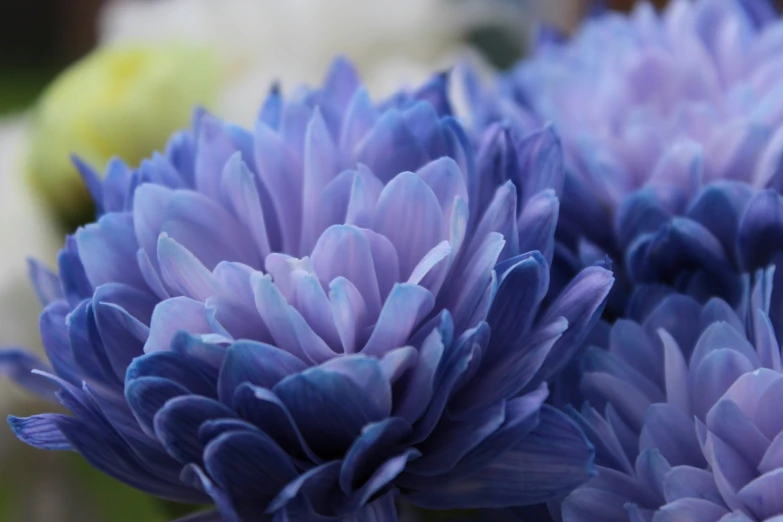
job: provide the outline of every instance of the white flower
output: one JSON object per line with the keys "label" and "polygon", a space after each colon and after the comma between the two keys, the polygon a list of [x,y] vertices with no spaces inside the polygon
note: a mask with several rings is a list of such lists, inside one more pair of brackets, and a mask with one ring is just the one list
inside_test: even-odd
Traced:
{"label": "white flower", "polygon": [[247,124],[252,122],[259,104],[272,82],[278,80],[288,89],[303,82],[312,84],[319,81],[335,54],[345,55],[356,65],[375,97],[385,95],[401,85],[419,83],[435,70],[450,66],[465,49],[461,41],[469,29],[490,24],[504,24],[517,28],[520,35],[525,34],[527,10],[512,2],[500,0],[161,0],[154,2],[135,0],[114,0],[104,9],[100,30],[103,43],[184,40],[213,46],[222,58],[227,78],[218,112],[230,119]]}

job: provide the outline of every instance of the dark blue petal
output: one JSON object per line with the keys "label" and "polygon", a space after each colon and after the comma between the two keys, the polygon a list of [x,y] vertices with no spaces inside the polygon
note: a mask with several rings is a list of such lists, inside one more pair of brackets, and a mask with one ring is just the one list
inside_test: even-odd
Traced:
{"label": "dark blue petal", "polygon": [[541,411],[541,421],[538,427],[493,462],[461,480],[444,484],[436,484],[429,490],[405,495],[412,502],[423,507],[440,509],[523,506],[560,498],[596,474],[592,463],[594,450],[576,425],[563,414],[553,408],[545,406]]}
{"label": "dark blue petal", "polygon": [[343,505],[337,504],[334,510],[340,513],[355,513],[371,499],[388,490],[392,483],[403,471],[409,462],[418,458],[421,454],[415,449],[409,448],[399,454],[388,459],[384,462],[380,464],[372,475],[356,493]]}
{"label": "dark blue petal", "polygon": [[436,329],[433,334],[437,333],[440,338],[436,340],[444,343],[443,357],[434,377],[432,397],[421,419],[415,426],[413,440],[418,442],[427,438],[438,423],[455,388],[470,368],[471,360],[477,352],[485,347],[490,330],[484,322],[477,327],[467,331],[458,339],[453,341]]}
{"label": "dark blue petal", "polygon": [[541,384],[540,380],[531,381],[540,370],[542,364],[550,354],[553,347],[562,337],[568,326],[566,319],[560,318],[553,322],[530,333],[521,341],[504,347],[505,353],[493,364],[480,367],[477,374],[469,383],[454,399],[453,411],[455,415],[463,415],[477,411],[499,400],[507,399],[515,396],[524,389],[534,389]]}
{"label": "dark blue petal", "polygon": [[577,423],[590,441],[595,445],[596,457],[596,464],[629,475],[633,475],[633,467],[610,423],[586,402],[578,412],[571,406],[566,406],[564,411],[573,421]]}
{"label": "dark blue petal", "polygon": [[498,188],[509,182],[514,189],[517,202],[522,203],[522,171],[516,151],[515,144],[518,138],[515,132],[506,125],[494,124],[487,129],[481,136],[481,143],[478,149],[477,158],[478,179],[474,182],[476,186],[469,185],[470,202],[470,212],[474,229],[493,199]]}
{"label": "dark blue petal", "polygon": [[248,431],[255,432],[260,431],[258,427],[251,423],[241,419],[232,417],[233,418],[223,418],[215,420],[206,420],[198,427],[198,437],[204,447],[212,440],[225,433],[237,431]]}
{"label": "dark blue petal", "polygon": [[515,186],[510,180],[497,188],[485,210],[474,232],[474,240],[469,243],[471,247],[475,248],[476,243],[480,244],[486,238],[489,233],[496,232],[502,235],[506,242],[499,259],[501,262],[519,255],[519,242],[517,224],[517,214],[518,204]]}
{"label": "dark blue petal", "polygon": [[235,392],[239,385],[247,383],[270,389],[287,376],[303,371],[307,368],[306,364],[296,357],[271,345],[249,341],[240,341],[231,345],[226,352],[218,383],[218,395],[225,404],[232,404]]}
{"label": "dark blue petal", "polygon": [[57,418],[57,426],[63,434],[93,467],[136,488],[154,495],[182,502],[205,502],[205,497],[189,487],[163,480],[156,476],[155,471],[143,465],[129,447],[111,429],[104,429],[88,421],[82,421],[69,417]]}
{"label": "dark blue petal", "polygon": [[408,465],[407,471],[416,475],[429,476],[446,473],[452,470],[466,454],[481,444],[501,427],[506,419],[506,403],[501,401],[474,414],[455,421],[443,419],[425,441],[417,445],[417,449],[422,452],[422,457]]}
{"label": "dark blue petal", "polygon": [[346,495],[352,494],[364,478],[371,476],[372,472],[389,456],[390,451],[402,443],[406,437],[410,435],[412,429],[409,423],[398,417],[392,417],[366,426],[346,454],[343,460],[339,478],[340,487]]}
{"label": "dark blue petal", "polygon": [[453,469],[442,475],[433,477],[432,482],[437,483],[458,480],[467,477],[496,459],[502,459],[507,450],[518,443],[521,439],[528,435],[539,423],[539,413],[548,395],[548,389],[544,383],[538,389],[523,396],[506,401],[503,425],[484,439],[481,443],[464,456]]}
{"label": "dark blue petal", "polygon": [[170,348],[172,352],[180,354],[186,357],[190,362],[190,364],[195,366],[213,382],[217,382],[219,371],[222,366],[226,351],[226,349],[221,346],[204,342],[199,337],[191,335],[186,332],[180,332],[175,334],[171,342]]}
{"label": "dark blue petal", "polygon": [[[389,383],[383,380],[379,365],[355,365],[358,381],[342,373],[316,367],[288,377],[276,385],[273,391],[287,407],[305,439],[316,454],[325,458],[343,455],[366,424],[380,420],[390,414],[391,405]],[[378,402],[378,396],[387,394],[387,403]]]}
{"label": "dark blue petal", "polygon": [[199,430],[203,423],[209,420],[229,419],[235,417],[235,413],[217,401],[203,397],[193,396],[181,396],[168,400],[165,404],[155,415],[153,421],[155,433],[158,439],[164,446],[169,454],[183,464],[201,463],[204,446],[199,436]]}
{"label": "dark blue petal", "polygon": [[21,418],[13,416],[8,416],[8,422],[14,434],[18,438],[25,443],[39,449],[52,450],[74,450],[71,444],[59,429],[57,421],[66,416],[59,414],[41,414],[25,418]]}
{"label": "dark blue petal", "polygon": [[506,358],[508,352],[512,352],[524,342],[523,337],[529,330],[538,312],[539,307],[548,290],[549,282],[548,264],[538,252],[519,256],[517,262],[498,277],[499,286],[488,315],[487,322],[491,330],[491,335],[484,357],[484,364],[491,365]]}
{"label": "dark blue petal", "polygon": [[261,513],[266,511],[268,504],[281,489],[290,481],[296,478],[297,473],[290,459],[275,442],[263,433],[243,431],[226,433],[211,441],[204,452],[204,458],[206,470],[220,488],[226,492],[234,508],[243,519],[255,519]]}
{"label": "dark blue petal", "polygon": [[128,366],[134,358],[143,354],[143,348],[149,332],[148,326],[157,299],[150,294],[122,284],[110,283],[96,288],[92,303],[96,322],[108,361],[118,378],[123,379]]}
{"label": "dark blue petal", "polygon": [[656,232],[659,227],[671,219],[670,213],[661,205],[656,196],[650,189],[639,191],[624,199],[618,208],[615,220],[619,245],[623,249],[627,249],[633,240],[644,233]]}
{"label": "dark blue petal", "polygon": [[394,390],[395,396],[393,414],[405,419],[411,424],[417,420],[426,410],[434,391],[436,372],[440,364],[445,349],[440,332],[435,329],[425,340],[419,349],[417,361],[410,372],[402,378],[400,382],[395,384]]}
{"label": "dark blue petal", "polygon": [[311,515],[314,508],[319,511],[332,511],[331,507],[333,490],[337,482],[340,468],[340,461],[333,461],[313,468],[302,474],[285,486],[269,505],[268,511],[273,512],[285,506],[295,499],[304,499],[305,510]]}
{"label": "dark blue petal", "polygon": [[128,384],[138,379],[148,377],[162,378],[179,385],[192,393],[209,397],[215,397],[215,381],[200,371],[187,357],[175,352],[157,352],[136,358],[128,368],[125,379]]}
{"label": "dark blue petal", "polygon": [[714,273],[732,272],[730,253],[726,252],[716,237],[705,227],[699,223],[690,219],[677,217],[673,219],[669,224],[661,228],[647,247],[641,273],[631,276],[640,280],[662,280],[670,281],[674,279],[683,271],[694,267],[703,268]]}
{"label": "dark blue petal", "polygon": [[779,245],[783,244],[783,197],[771,190],[765,190],[754,197],[749,203],[740,223],[740,227],[738,239],[738,249],[742,266],[747,270],[765,267],[780,249]]}
{"label": "dark blue petal", "polygon": [[538,323],[550,326],[558,317],[564,317],[568,322],[568,328],[552,347],[537,374],[531,381],[533,385],[548,380],[554,376],[569,362],[583,340],[590,332],[600,316],[606,303],[605,301],[614,282],[614,278],[611,272],[600,267],[590,267],[581,271],[548,308]]}
{"label": "dark blue petal", "polygon": [[125,387],[125,396],[130,407],[144,432],[151,437],[155,437],[154,426],[154,418],[158,411],[172,398],[189,394],[188,390],[180,385],[166,379],[157,377],[142,377],[127,383]]}
{"label": "dark blue petal", "polygon": [[239,386],[236,391],[233,403],[233,408],[242,418],[247,420],[271,437],[292,457],[317,463],[323,462],[309,447],[287,407],[271,391],[245,383]]}
{"label": "dark blue petal", "polygon": [[701,192],[688,209],[687,216],[703,225],[719,240],[727,253],[734,253],[736,240],[741,218],[754,193],[751,187],[745,184],[736,182],[718,182],[708,186]]}
{"label": "dark blue petal", "polygon": [[215,484],[199,465],[191,464],[182,469],[181,481],[208,495],[217,507],[220,514],[219,522],[242,522],[226,492]]}
{"label": "dark blue petal", "polygon": [[121,385],[122,379],[114,370],[108,358],[98,329],[90,300],[85,300],[65,318],[70,342],[71,352],[81,373],[81,380],[104,384],[112,387]]}
{"label": "dark blue petal", "polygon": [[77,242],[74,236],[67,236],[64,248],[58,253],[57,262],[62,291],[71,306],[73,307],[77,306],[79,302],[91,295],[93,288],[89,281],[77,249]]}

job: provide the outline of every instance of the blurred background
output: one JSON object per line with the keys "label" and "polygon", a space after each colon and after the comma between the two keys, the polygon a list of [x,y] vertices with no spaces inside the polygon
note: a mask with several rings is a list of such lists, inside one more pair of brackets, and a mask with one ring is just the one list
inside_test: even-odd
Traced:
{"label": "blurred background", "polygon": [[[541,19],[565,32],[571,31],[588,8],[584,0],[1,0],[0,5],[0,242],[5,246],[0,261],[0,346],[22,346],[41,353],[37,324],[39,305],[26,277],[28,255],[52,267],[65,234],[92,217],[89,199],[68,156],[74,152],[100,170],[114,154],[133,164],[163,146],[169,133],[188,124],[193,104],[200,104],[233,121],[250,125],[271,82],[278,79],[286,91],[301,82],[319,82],[335,53],[345,54],[355,62],[376,99],[402,84],[412,85],[466,57],[486,68],[506,68],[523,56],[535,23]],[[185,513],[180,509],[131,490],[89,468],[77,455],[35,451],[16,441],[4,423],[0,427],[0,522],[165,522]],[[0,415],[28,415],[45,409],[10,383],[0,382]],[[605,2],[615,9],[629,9],[633,1]]]}

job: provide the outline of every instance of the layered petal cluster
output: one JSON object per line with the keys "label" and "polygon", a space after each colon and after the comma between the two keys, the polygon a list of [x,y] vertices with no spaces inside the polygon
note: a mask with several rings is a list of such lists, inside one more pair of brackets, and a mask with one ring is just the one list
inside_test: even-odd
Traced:
{"label": "layered petal cluster", "polygon": [[[551,121],[562,138],[568,165],[557,239],[569,248],[564,258],[577,267],[595,256],[596,250],[613,258],[623,283],[661,283],[702,298],[708,292],[737,304],[738,273],[767,266],[736,241],[749,232],[737,229],[741,221],[752,221],[765,205],[749,211],[748,202],[764,188],[779,192],[782,186],[783,104],[780,94],[783,83],[783,26],[766,0],[674,0],[659,14],[648,2],[639,2],[630,16],[607,12],[588,19],[572,39],[542,38],[533,57],[499,80],[499,96],[485,96],[473,85],[473,104],[481,124],[502,118],[523,129]],[[626,298],[620,296],[617,313],[623,313]]]}
{"label": "layered petal cluster", "polygon": [[99,219],[69,237],[58,259],[58,276],[33,263],[30,272],[45,308],[39,323],[51,367],[38,366],[39,390],[51,385],[72,415],[46,414],[10,421],[20,439],[40,448],[77,450],[98,469],[151,494],[186,502],[214,502],[214,520],[396,520],[395,497],[432,509],[512,506],[557,499],[591,476],[593,451],[577,424],[547,404],[547,381],[565,365],[599,316],[613,280],[611,273],[598,265],[584,270],[558,295],[546,299],[563,164],[558,141],[548,129],[521,138],[505,125],[491,126],[475,148],[450,113],[443,76],[381,104],[373,104],[348,63],[337,60],[320,90],[300,90],[286,100],[274,89],[263,106],[253,133],[200,112],[191,130],[173,136],[167,150],[131,169],[117,160],[109,165],[104,183],[88,166],[79,163],[99,209]]}
{"label": "layered petal cluster", "polygon": [[703,306],[686,295],[672,295],[659,304],[642,323],[619,319],[611,329],[607,346],[591,347],[583,360],[582,390],[592,403],[570,411],[594,443],[599,474],[591,482],[575,490],[561,505],[564,521],[677,521],[730,522],[771,520],[783,515],[780,495],[783,430],[779,408],[783,386],[780,349],[768,315],[773,269],[759,275],[755,287],[741,309],[733,310],[726,302],[715,297]]}

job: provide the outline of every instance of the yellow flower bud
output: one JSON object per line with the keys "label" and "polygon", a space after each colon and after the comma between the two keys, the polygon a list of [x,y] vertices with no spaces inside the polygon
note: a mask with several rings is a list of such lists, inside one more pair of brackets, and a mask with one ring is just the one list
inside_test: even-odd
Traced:
{"label": "yellow flower bud", "polygon": [[43,93],[34,112],[25,164],[26,170],[36,189],[61,218],[72,219],[87,206],[88,194],[70,158],[73,153],[98,169],[103,169],[109,159],[116,156],[134,165],[155,150],[163,148],[169,135],[174,131],[188,125],[195,105],[212,106],[216,100],[219,87],[219,62],[212,51],[201,47],[167,44],[135,44],[100,48],[64,71]]}

